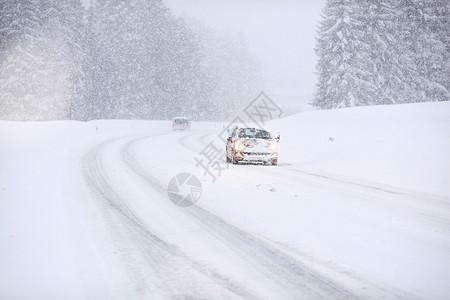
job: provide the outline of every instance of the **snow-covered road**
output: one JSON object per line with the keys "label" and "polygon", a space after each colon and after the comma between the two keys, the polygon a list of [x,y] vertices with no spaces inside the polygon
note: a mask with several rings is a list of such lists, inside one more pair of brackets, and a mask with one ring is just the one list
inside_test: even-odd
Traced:
{"label": "snow-covered road", "polygon": [[[186,159],[195,155],[190,148],[185,148],[186,138],[198,140],[195,134],[177,135],[171,134],[162,135],[148,135],[141,137],[124,138],[103,143],[90,150],[83,159],[83,170],[86,181],[95,194],[96,214],[102,216],[110,230],[111,237],[115,240],[114,247],[123,260],[121,266],[129,277],[125,281],[132,282],[138,297],[160,295],[171,297],[216,298],[273,298],[285,299],[314,298],[319,299],[354,298],[353,294],[344,287],[310,268],[295,257],[266,241],[229,223],[225,220],[198,206],[187,208],[176,207],[167,197],[167,182],[152,174],[151,168],[147,169],[136,159],[135,148],[140,145],[142,154],[152,152],[152,145],[158,145],[164,149],[175,149],[173,153],[164,151],[164,157],[153,156],[152,165],[164,165],[164,158],[176,157],[180,149],[187,153]],[[121,291],[122,278],[115,285],[120,287],[113,294],[122,299],[125,291]],[[105,245],[105,254],[111,251],[111,243]],[[162,141],[166,142],[171,147],[163,147]],[[151,148],[142,147],[143,142]],[[128,174],[129,178],[124,178],[123,174]],[[121,174],[115,178],[114,174]]]}
{"label": "snow-covered road", "polygon": [[[241,192],[216,192],[213,184],[203,195],[199,205],[188,208],[181,208],[174,205],[167,196],[167,182],[179,170],[196,173],[193,157],[203,149],[216,131],[206,133],[201,130],[196,132],[155,134],[109,141],[93,148],[88,152],[83,161],[84,176],[100,206],[98,214],[103,215],[112,235],[122,232],[120,237],[115,238],[117,251],[124,260],[121,265],[135,278],[149,278],[145,281],[128,279],[136,285],[135,290],[153,295],[160,292],[167,296],[213,297],[276,298],[310,299],[368,297],[406,297],[406,293],[352,274],[339,274],[333,270],[332,264],[312,262],[310,258],[276,243],[260,229],[246,230],[246,224],[221,214],[219,209],[213,213],[202,205],[211,198],[230,199],[250,202],[258,207],[247,207],[258,212],[261,208],[267,197],[244,191],[249,187],[267,186],[266,193],[276,193],[278,188],[285,196],[309,190],[308,197],[318,199],[314,210],[318,216],[325,213],[327,221],[318,217],[317,228],[309,227],[308,231],[316,231],[315,243],[320,242],[331,256],[333,252],[355,254],[357,259],[384,256],[393,264],[410,263],[420,267],[426,277],[429,261],[420,262],[421,254],[414,250],[418,238],[426,242],[426,247],[420,250],[441,248],[449,252],[441,233],[449,229],[445,199],[429,196],[427,204],[420,200],[426,195],[418,195],[390,187],[309,173],[288,164],[282,164],[278,167],[242,166],[231,166],[216,183],[221,189],[236,188]],[[297,211],[290,221],[293,226],[300,226],[303,212]],[[399,282],[398,274],[391,271],[383,276]],[[334,242],[335,237],[345,238],[346,243]],[[285,228],[289,234],[296,233],[296,229]],[[337,233],[333,228],[333,224],[339,224]],[[326,241],[319,237],[326,232]],[[111,244],[104,245],[110,251]],[[397,257],[399,249],[403,257]],[[177,164],[167,162],[175,159]],[[134,236],[131,240],[123,236]],[[119,290],[114,295],[122,295]]]}
{"label": "snow-covered road", "polygon": [[[387,160],[377,159],[378,165],[394,164],[386,175],[387,181],[378,180],[376,167],[371,174],[360,163],[361,156],[345,161],[339,147],[349,151],[348,140],[358,135],[349,129],[340,135],[328,128],[321,128],[327,135],[336,134],[336,141],[315,144],[309,139],[312,149],[307,150],[301,142],[309,138],[305,132],[283,126],[294,122],[282,120],[271,125],[282,128],[280,166],[229,165],[213,182],[193,160],[222,131],[222,124],[195,123],[191,131],[173,132],[166,122],[106,121],[81,125],[70,123],[30,124],[3,123],[1,155],[6,158],[0,171],[1,215],[0,240],[4,250],[0,257],[0,298],[9,299],[81,299],[227,298],[260,299],[447,299],[450,291],[447,282],[450,275],[450,200],[442,182],[448,172],[443,160],[449,142],[443,140],[440,145],[429,143],[444,166],[442,170],[432,159],[415,167],[427,174],[417,186],[430,188],[411,189],[413,175],[402,177],[401,158],[391,154]],[[166,187],[173,176],[184,172],[192,173],[202,181],[202,195],[196,206],[178,207],[169,200]],[[412,157],[420,157],[425,149],[418,149],[402,140],[395,149],[411,148]],[[396,130],[379,134],[388,140]],[[344,161],[341,172],[336,172],[337,161]],[[347,164],[362,166],[355,172]],[[313,153],[323,158],[318,165]],[[33,147],[23,147],[31,139]],[[27,138],[19,136],[34,130]],[[429,111],[444,111],[437,106]],[[329,157],[320,152],[330,151]],[[433,138],[441,138],[438,131]],[[315,138],[323,133],[317,130]]]}

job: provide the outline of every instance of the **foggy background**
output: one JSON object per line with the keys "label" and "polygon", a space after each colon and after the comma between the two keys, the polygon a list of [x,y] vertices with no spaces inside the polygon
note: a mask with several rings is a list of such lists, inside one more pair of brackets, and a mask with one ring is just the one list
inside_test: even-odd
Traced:
{"label": "foggy background", "polygon": [[263,90],[283,107],[298,111],[312,108],[307,103],[311,101],[314,93],[317,77],[315,70],[317,62],[317,57],[314,51],[315,39],[320,21],[321,13],[326,1],[322,0],[313,1],[309,0],[250,0],[244,1],[234,0],[226,1],[204,0],[192,0],[188,1],[176,0],[164,0],[174,13],[185,18],[195,18],[215,29],[244,35],[248,42],[250,51],[256,55],[263,68]]}

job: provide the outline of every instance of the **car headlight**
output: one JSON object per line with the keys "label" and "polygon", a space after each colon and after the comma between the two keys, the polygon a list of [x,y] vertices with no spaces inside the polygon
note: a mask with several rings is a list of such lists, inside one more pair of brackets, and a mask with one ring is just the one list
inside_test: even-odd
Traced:
{"label": "car headlight", "polygon": [[269,149],[273,151],[277,151],[278,149],[278,143],[272,142],[274,143],[270,143],[269,145]]}
{"label": "car headlight", "polygon": [[243,149],[245,147],[243,143],[239,141],[236,141],[234,145],[235,150],[239,151]]}

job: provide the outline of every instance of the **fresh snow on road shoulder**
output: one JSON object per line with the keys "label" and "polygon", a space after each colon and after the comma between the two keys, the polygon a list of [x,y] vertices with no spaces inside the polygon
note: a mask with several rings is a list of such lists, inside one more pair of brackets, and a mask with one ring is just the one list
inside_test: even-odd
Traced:
{"label": "fresh snow on road shoulder", "polygon": [[[80,155],[102,141],[114,137],[149,132],[149,127],[159,129],[167,127],[165,123],[159,127],[157,122],[107,121],[94,121],[86,123],[65,121],[45,122],[14,122],[0,121],[0,243],[1,247],[0,260],[0,299],[34,299],[38,298],[55,299],[81,299],[83,294],[82,282],[79,259],[74,250],[77,241],[73,239],[75,227],[83,228],[84,220],[78,219],[74,224],[74,213],[70,210],[72,201],[81,201],[72,192],[80,189],[78,178]],[[91,248],[91,244],[80,247]],[[87,256],[81,260],[90,260]]]}
{"label": "fresh snow on road shoulder", "polygon": [[383,106],[359,107],[336,110],[307,112],[273,122],[269,127],[281,132],[282,138],[281,161],[297,165],[303,170],[309,170],[342,177],[348,176],[360,180],[367,180],[399,188],[445,196],[450,196],[450,130],[450,102],[440,102]]}
{"label": "fresh snow on road shoulder", "polygon": [[[110,197],[105,192],[116,193],[149,231],[171,245],[175,245],[190,258],[185,260],[172,253],[183,267],[178,276],[194,277],[199,287],[204,280],[205,288],[196,295],[188,286],[173,283],[172,290],[161,290],[160,297],[181,296],[173,291],[191,296],[212,295],[228,295],[230,287],[238,289],[238,295],[262,297],[281,293],[274,284],[264,283],[266,271],[261,267],[254,269],[238,245],[261,252],[254,259],[266,258],[268,249],[278,249],[321,278],[316,284],[330,280],[342,285],[361,298],[411,298],[446,299],[450,293],[447,280],[450,276],[450,135],[450,103],[444,102],[307,112],[272,122],[267,126],[272,132],[281,131],[280,165],[276,167],[232,165],[213,183],[195,164],[194,158],[222,129],[222,124],[194,123],[190,132],[171,132],[170,121],[12,122],[0,120],[0,299],[138,298],[155,294],[163,279],[157,279],[139,259],[146,251],[130,245],[136,241],[130,237],[135,235],[117,219],[115,232],[104,218],[112,213],[97,199]],[[202,180],[203,193],[198,206],[232,226],[227,230],[241,233],[213,238],[215,230],[226,230],[222,227],[200,228],[205,221],[200,210],[180,211],[159,191],[176,173],[192,172]],[[255,242],[230,243],[235,238],[246,235]],[[86,182],[90,177],[107,182],[102,186]],[[97,162],[100,166],[89,173],[89,165]],[[104,151],[94,152],[99,145],[106,145]],[[209,280],[201,278],[209,272],[214,275]],[[121,259],[119,253],[136,260]],[[175,274],[163,272],[168,279]],[[259,277],[261,282],[248,280]],[[185,267],[194,264],[194,270]],[[145,242],[137,239],[138,246]]]}

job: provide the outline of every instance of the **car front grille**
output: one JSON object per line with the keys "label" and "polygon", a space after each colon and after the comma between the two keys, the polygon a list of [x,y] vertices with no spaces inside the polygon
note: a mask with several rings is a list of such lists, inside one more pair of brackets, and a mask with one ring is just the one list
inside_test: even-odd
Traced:
{"label": "car front grille", "polygon": [[248,155],[270,155],[270,153],[266,152],[243,152],[243,154]]}

